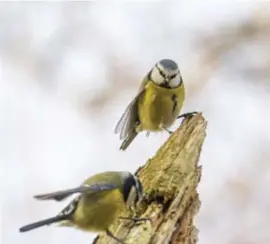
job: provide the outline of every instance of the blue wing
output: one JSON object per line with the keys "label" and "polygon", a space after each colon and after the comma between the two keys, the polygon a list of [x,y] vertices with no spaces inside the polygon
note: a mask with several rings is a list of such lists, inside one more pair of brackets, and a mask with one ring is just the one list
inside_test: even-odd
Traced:
{"label": "blue wing", "polygon": [[102,184],[83,185],[76,188],[69,189],[61,191],[58,191],[46,194],[38,195],[37,195],[33,197],[39,200],[50,200],[61,201],[66,198],[76,193],[94,193],[104,191],[112,190],[117,188],[115,185],[111,184],[102,183]]}

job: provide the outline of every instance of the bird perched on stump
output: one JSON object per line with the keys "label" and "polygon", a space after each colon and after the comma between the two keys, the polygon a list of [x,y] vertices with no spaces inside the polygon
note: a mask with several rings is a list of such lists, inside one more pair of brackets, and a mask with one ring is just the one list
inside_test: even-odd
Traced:
{"label": "bird perched on stump", "polygon": [[[128,172],[122,171],[109,171],[94,175],[87,179],[81,186],[66,190],[53,192],[48,194],[33,196],[37,199],[42,200],[50,200],[61,201],[76,193],[81,193],[76,198],[57,215],[53,217],[30,224],[20,228],[20,232],[25,232],[36,228],[54,223],[58,223],[62,226],[72,226],[83,230],[95,232],[101,232],[105,231],[109,236],[121,243],[125,243],[113,234],[109,229],[109,227],[113,221],[124,208],[134,209],[143,196],[143,191],[142,184],[136,176]],[[140,218],[133,218],[137,221]],[[123,219],[129,219],[124,217],[123,217]]]}
{"label": "bird perched on stump", "polygon": [[176,62],[170,59],[162,59],[156,64],[144,78],[137,94],[134,99],[130,102],[115,128],[115,133],[120,133],[120,139],[123,140],[120,149],[125,151],[137,135],[139,133],[143,131],[151,132],[155,132],[165,130],[171,133],[168,129],[175,121],[177,118],[190,116],[196,113],[196,112],[189,113],[178,116],[183,105],[185,98],[185,90],[183,80]]}

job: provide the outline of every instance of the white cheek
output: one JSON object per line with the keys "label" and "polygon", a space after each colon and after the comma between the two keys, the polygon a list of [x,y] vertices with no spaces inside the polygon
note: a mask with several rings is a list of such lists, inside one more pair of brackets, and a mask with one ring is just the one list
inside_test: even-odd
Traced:
{"label": "white cheek", "polygon": [[134,206],[135,202],[136,195],[136,191],[135,187],[132,187],[129,193],[129,194],[126,204],[128,204],[126,205],[130,207]]}
{"label": "white cheek", "polygon": [[171,79],[169,83],[170,87],[176,87],[180,85],[181,81],[181,78],[179,73],[177,76],[172,79]]}
{"label": "white cheek", "polygon": [[164,83],[164,79],[160,74],[159,72],[155,67],[151,73],[151,78],[153,82],[159,85],[163,84]]}

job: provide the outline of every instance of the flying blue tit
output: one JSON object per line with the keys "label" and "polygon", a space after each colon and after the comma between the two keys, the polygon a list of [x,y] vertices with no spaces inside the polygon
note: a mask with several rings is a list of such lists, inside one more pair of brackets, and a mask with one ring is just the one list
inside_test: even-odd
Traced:
{"label": "flying blue tit", "polygon": [[147,131],[147,133],[165,130],[171,133],[168,129],[175,121],[177,118],[190,116],[196,113],[196,112],[189,113],[179,116],[185,97],[185,90],[182,78],[177,64],[175,61],[168,59],[162,59],[153,67],[143,80],[141,85],[137,94],[127,107],[124,113],[117,124],[115,129],[115,133],[120,133],[120,139],[123,140],[120,149],[125,151],[137,135],[139,133],[143,131]]}
{"label": "flying blue tit", "polygon": [[[79,192],[79,196],[75,197],[59,214],[53,217],[30,224],[20,228],[20,232],[24,232],[47,225],[54,223],[57,223],[61,226],[72,226],[83,230],[95,232],[106,232],[111,237],[120,243],[124,243],[122,240],[114,236],[109,227],[121,211],[126,208],[131,210],[135,210],[138,203],[142,200],[143,194],[143,188],[139,179],[134,175],[125,171],[106,171],[90,177],[80,186],[71,189],[54,192],[42,195],[35,196],[36,199],[43,200],[50,200],[61,201],[72,195]],[[124,219],[130,219],[135,221],[146,220],[137,218],[118,217]]]}

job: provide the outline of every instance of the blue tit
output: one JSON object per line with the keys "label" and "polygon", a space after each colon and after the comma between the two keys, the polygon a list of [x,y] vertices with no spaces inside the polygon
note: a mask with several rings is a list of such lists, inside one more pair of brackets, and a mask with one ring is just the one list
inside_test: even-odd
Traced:
{"label": "blue tit", "polygon": [[111,237],[121,243],[125,243],[122,240],[113,235],[109,228],[113,221],[123,209],[128,208],[126,209],[136,208],[137,203],[142,199],[143,193],[143,188],[141,183],[137,177],[129,172],[121,171],[108,171],[91,176],[78,187],[66,190],[53,192],[48,194],[34,196],[36,199],[43,200],[50,200],[61,201],[72,195],[72,194],[79,193],[77,197],[57,215],[53,217],[30,224],[20,228],[20,232],[25,232],[40,227],[54,223],[57,223],[61,226],[71,226],[83,230],[95,232],[106,232]]}
{"label": "blue tit", "polygon": [[143,131],[147,131],[147,133],[165,130],[171,133],[168,129],[175,121],[179,117],[183,117],[194,113],[189,113],[179,116],[185,97],[185,90],[183,81],[177,64],[175,61],[168,59],[162,59],[156,64],[144,78],[137,94],[134,99],[130,102],[115,128],[115,133],[120,133],[120,139],[123,140],[120,149],[125,150],[131,143],[137,135],[139,133]]}

